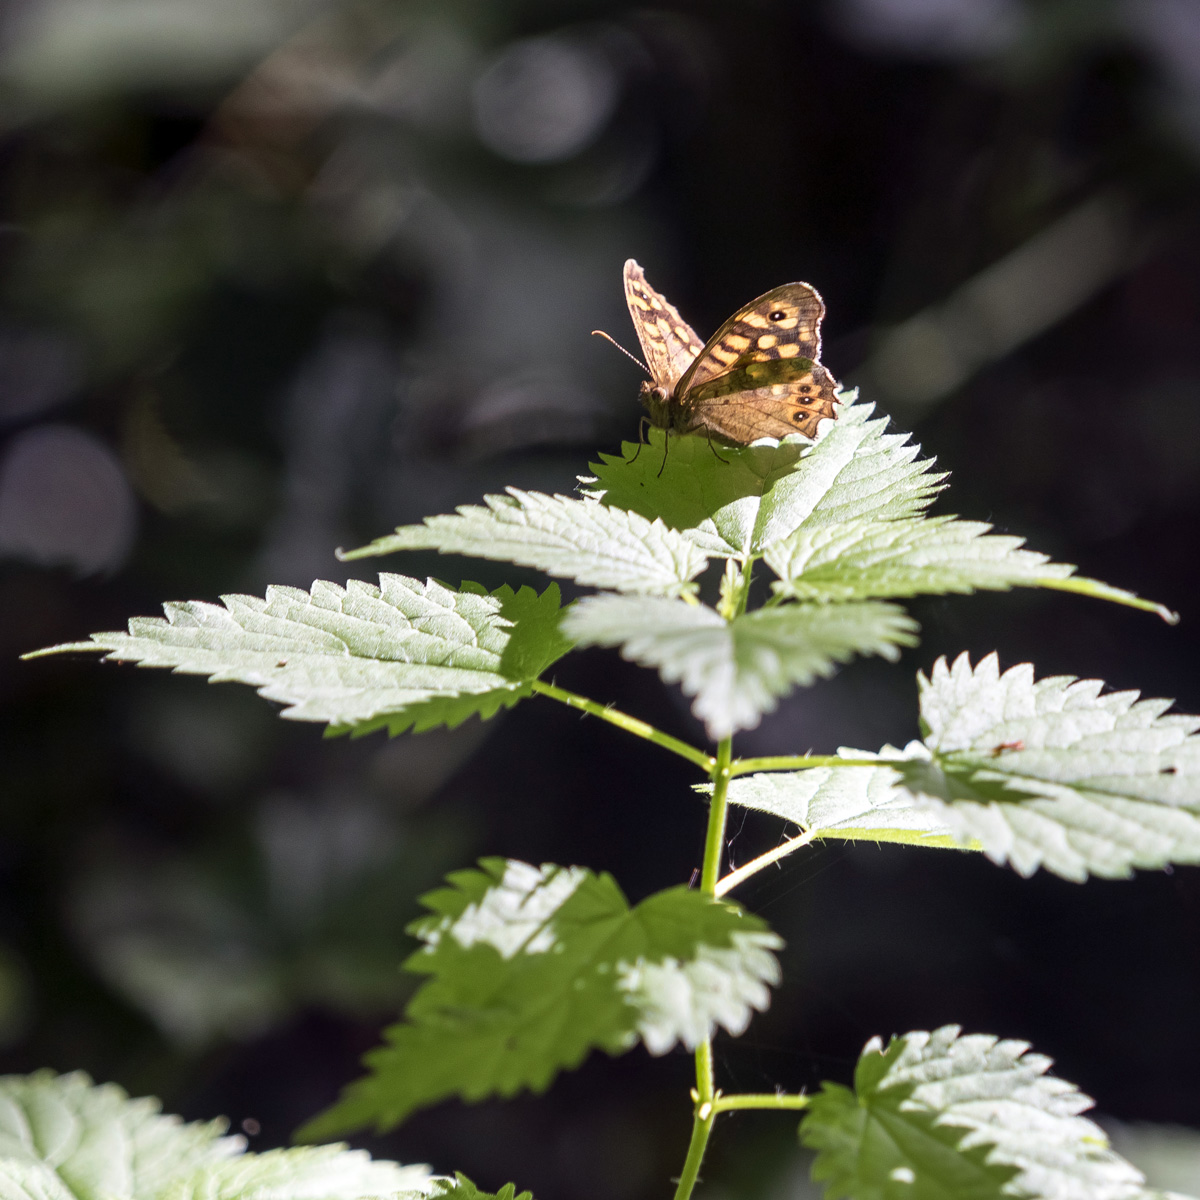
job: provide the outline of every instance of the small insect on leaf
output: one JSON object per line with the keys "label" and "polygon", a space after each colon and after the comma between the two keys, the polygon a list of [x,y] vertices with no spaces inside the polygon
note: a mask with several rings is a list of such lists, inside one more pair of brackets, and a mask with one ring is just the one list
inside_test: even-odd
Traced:
{"label": "small insect on leaf", "polygon": [[1011,752],[1020,751],[1025,749],[1025,743],[1020,739],[1001,743],[992,748],[991,753],[992,757],[997,757],[1006,752]]}

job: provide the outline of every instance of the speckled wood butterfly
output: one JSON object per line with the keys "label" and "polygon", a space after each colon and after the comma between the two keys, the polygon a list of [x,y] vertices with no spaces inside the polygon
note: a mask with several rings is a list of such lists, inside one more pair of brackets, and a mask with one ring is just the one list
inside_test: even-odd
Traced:
{"label": "speckled wood butterfly", "polygon": [[630,258],[624,266],[625,297],[652,379],[641,384],[640,398],[653,425],[683,434],[699,433],[731,444],[746,445],[761,437],[779,438],[792,432],[814,437],[820,419],[835,417],[835,380],[820,362],[820,323],[825,311],[820,295],[808,284],[796,282],[774,288],[729,317],[705,344],[666,299],[648,284],[639,263]]}

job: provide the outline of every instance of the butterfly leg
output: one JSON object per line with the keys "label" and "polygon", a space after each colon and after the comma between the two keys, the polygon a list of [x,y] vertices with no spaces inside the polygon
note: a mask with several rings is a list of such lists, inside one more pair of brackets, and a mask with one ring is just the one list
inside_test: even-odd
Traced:
{"label": "butterfly leg", "polygon": [[727,466],[730,460],[723,458],[716,450],[711,437],[708,437],[708,444],[710,449],[718,460]]}
{"label": "butterfly leg", "polygon": [[669,446],[670,430],[664,430],[664,451],[662,463],[656,477],[661,477],[666,465]]}
{"label": "butterfly leg", "polygon": [[629,466],[635,463],[645,442],[645,431],[650,418],[644,415],[639,420],[638,432],[639,444],[634,456],[628,461]]}

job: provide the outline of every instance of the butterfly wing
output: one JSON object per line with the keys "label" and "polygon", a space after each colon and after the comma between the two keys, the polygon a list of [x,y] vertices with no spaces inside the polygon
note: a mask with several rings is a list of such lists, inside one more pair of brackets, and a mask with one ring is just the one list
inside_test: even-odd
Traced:
{"label": "butterfly wing", "polygon": [[675,389],[680,405],[679,426],[708,432],[732,442],[747,443],[761,437],[778,437],[797,432],[813,437],[820,419],[835,416],[836,382],[820,362],[820,323],[825,311],[820,295],[806,283],[790,283],[771,290],[731,316],[704,347]]}
{"label": "butterfly wing", "polygon": [[819,420],[836,417],[836,381],[821,364],[815,363],[807,371],[787,380],[686,401],[676,426],[690,432],[704,432],[736,444],[746,444],[763,437],[780,438],[790,433],[800,433],[810,438],[815,437]]}
{"label": "butterfly wing", "polygon": [[629,259],[624,266],[624,282],[627,305],[655,385],[670,393],[704,348],[704,343],[669,302],[648,283],[640,266],[635,260]]}

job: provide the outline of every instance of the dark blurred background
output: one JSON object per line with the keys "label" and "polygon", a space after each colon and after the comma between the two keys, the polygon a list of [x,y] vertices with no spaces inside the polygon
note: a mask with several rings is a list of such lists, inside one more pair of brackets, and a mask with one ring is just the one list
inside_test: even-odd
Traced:
{"label": "dark blurred background", "polygon": [[[1094,575],[1180,609],[1182,625],[1069,596],[1025,593],[917,602],[925,641],[896,668],[867,661],[788,701],[738,744],[743,755],[901,742],[916,734],[915,670],[965,649],[1178,698],[1181,711],[1200,711],[1197,521],[1200,511],[1200,6],[1193,0],[757,0],[653,6],[505,0],[6,0],[0,7],[0,598],[3,805],[0,814],[0,1068],[82,1068],[195,1118],[225,1113],[265,1149],[332,1100],[412,986],[397,970],[418,893],[484,852],[612,870],[633,900],[687,878],[698,861],[704,820],[689,768],[542,699],[488,723],[403,738],[324,741],[318,727],[281,722],[249,690],[77,660],[18,664],[17,654],[159,611],[160,602],[347,577],[332,552],[509,484],[568,492],[594,452],[636,435],[638,371],[588,332],[597,326],[632,344],[619,271],[631,254],[705,336],[741,302],[787,279],[811,280],[827,300],[825,361],[955,473],[945,510],[988,520]],[[946,1023],[1031,1040],[1117,1119],[1200,1126],[1200,876],[1194,868],[1079,886],[1041,875],[1028,883],[973,856],[827,845],[750,884],[741,896],[788,939],[774,1009],[717,1054],[724,1086],[752,1091],[844,1080],[867,1037]],[[368,1144],[374,1152],[533,1188],[541,1200],[638,1200],[664,1196],[686,1148],[690,1058],[594,1058],[539,1099],[434,1109]],[[717,1129],[705,1196],[801,1196],[792,1118],[737,1116]],[[703,735],[679,696],[610,653],[588,652],[558,666],[557,681],[695,740]],[[535,577],[494,565],[416,555],[353,567],[497,583]],[[735,862],[774,843],[776,826],[734,815]]]}

